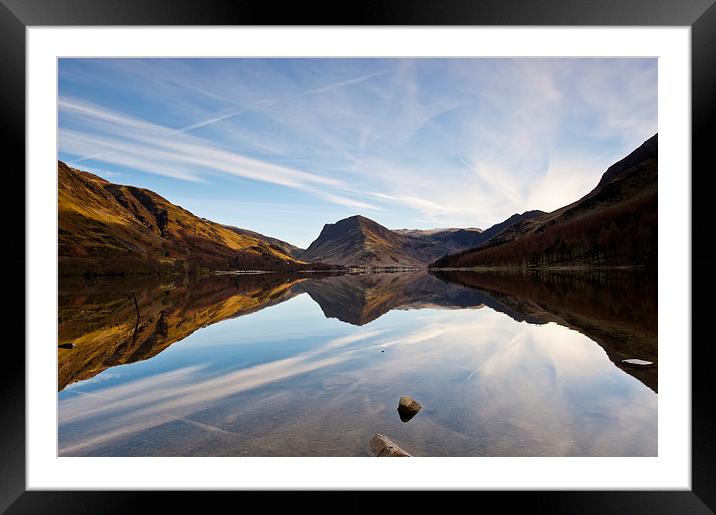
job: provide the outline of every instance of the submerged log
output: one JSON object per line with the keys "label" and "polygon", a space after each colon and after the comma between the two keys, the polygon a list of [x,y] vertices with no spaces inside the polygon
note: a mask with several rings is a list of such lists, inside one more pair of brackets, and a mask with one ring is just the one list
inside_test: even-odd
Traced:
{"label": "submerged log", "polygon": [[370,448],[374,455],[378,457],[411,457],[411,455],[401,448],[386,436],[378,433],[376,433],[370,442]]}

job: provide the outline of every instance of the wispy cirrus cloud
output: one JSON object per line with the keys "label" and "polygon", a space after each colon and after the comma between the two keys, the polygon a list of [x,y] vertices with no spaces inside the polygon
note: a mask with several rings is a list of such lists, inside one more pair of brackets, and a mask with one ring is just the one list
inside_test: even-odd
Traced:
{"label": "wispy cirrus cloud", "polygon": [[239,115],[245,111],[240,110],[232,111],[228,113],[206,119],[179,129],[173,130],[166,134],[169,136],[181,133],[186,132],[213,124]]}
{"label": "wispy cirrus cloud", "polygon": [[[261,161],[219,147],[213,142],[184,134],[188,130],[228,118],[229,114],[178,130],[173,130],[74,99],[60,99],[58,104],[61,111],[81,115],[86,130],[65,129],[60,132],[60,150],[71,154],[80,155],[77,161],[92,159],[126,166],[140,170],[182,180],[195,181],[203,180],[202,176],[189,170],[197,167],[249,179],[290,187],[316,194],[330,202],[362,209],[379,209],[379,207],[319,188],[333,188],[349,190],[344,183],[334,178]],[[92,150],[102,149],[98,153],[88,154]]]}
{"label": "wispy cirrus cloud", "polygon": [[380,75],[385,75],[389,71],[381,71],[377,72],[368,74],[344,80],[330,84],[314,89],[307,91],[306,94],[311,94],[320,93],[355,84],[358,84],[366,81],[372,78],[382,76]]}

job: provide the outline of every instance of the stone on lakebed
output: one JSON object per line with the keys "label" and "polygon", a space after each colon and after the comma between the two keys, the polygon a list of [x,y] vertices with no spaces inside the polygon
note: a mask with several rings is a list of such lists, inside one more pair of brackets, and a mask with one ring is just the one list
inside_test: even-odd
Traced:
{"label": "stone on lakebed", "polygon": [[399,401],[399,404],[397,409],[403,422],[406,422],[414,417],[422,408],[421,404],[411,397],[409,396],[402,396]]}

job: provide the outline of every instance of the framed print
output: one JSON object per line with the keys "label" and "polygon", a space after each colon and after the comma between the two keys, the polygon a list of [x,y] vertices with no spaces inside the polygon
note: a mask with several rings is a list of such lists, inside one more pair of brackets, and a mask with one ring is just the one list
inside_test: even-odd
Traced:
{"label": "framed print", "polygon": [[[552,511],[707,513],[714,509],[713,400],[707,339],[692,332],[692,321],[709,303],[692,295],[710,291],[711,248],[692,239],[710,218],[697,197],[710,191],[708,131],[714,120],[716,8],[709,2],[622,2],[618,7],[559,1],[536,9],[534,3],[361,3],[350,20],[314,5],[281,10],[262,4],[149,3],[21,2],[2,0],[3,96],[11,186],[9,198],[25,203],[7,223],[13,242],[5,264],[25,270],[25,353],[15,344],[4,391],[3,506],[10,512],[136,512],[157,491],[130,498],[125,491],[170,490],[185,507],[198,500],[183,491],[219,490],[242,496],[253,490],[460,490],[514,500]],[[353,491],[350,505],[359,512],[365,501]]]}

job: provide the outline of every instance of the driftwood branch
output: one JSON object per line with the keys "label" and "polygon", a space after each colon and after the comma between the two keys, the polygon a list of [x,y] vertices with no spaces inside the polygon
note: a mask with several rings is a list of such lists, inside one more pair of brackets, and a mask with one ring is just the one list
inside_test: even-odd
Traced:
{"label": "driftwood branch", "polygon": [[139,327],[140,315],[138,304],[135,293],[133,292],[132,291],[132,295],[134,302],[137,315],[137,319],[135,324],[135,328],[133,333],[132,342],[136,342]]}
{"label": "driftwood branch", "polygon": [[134,300],[135,307],[137,314],[137,318],[141,317],[140,316],[140,314],[138,304],[135,293],[133,292],[132,291],[132,296]]}

